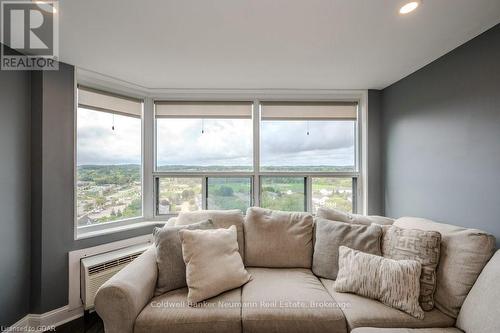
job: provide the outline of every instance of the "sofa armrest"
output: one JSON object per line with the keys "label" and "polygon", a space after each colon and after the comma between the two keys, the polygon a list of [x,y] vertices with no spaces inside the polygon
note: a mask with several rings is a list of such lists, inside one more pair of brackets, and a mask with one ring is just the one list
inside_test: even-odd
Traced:
{"label": "sofa armrest", "polygon": [[95,300],[95,307],[96,311],[103,320],[106,333],[133,333],[134,325],[136,318],[153,296],[157,278],[157,268],[154,248],[151,247],[101,286],[96,295]]}

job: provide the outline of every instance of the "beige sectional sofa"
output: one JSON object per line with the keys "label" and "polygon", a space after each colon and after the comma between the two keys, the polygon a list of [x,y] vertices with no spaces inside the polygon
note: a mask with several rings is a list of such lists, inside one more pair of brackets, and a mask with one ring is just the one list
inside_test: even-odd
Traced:
{"label": "beige sectional sofa", "polygon": [[245,259],[248,272],[252,275],[252,280],[243,286],[210,299],[195,307],[186,304],[187,288],[177,289],[153,298],[158,274],[154,246],[148,250],[101,287],[95,299],[96,310],[103,320],[106,333],[127,333],[236,332],[255,333],[260,332],[403,333],[407,332],[422,333],[500,333],[500,250],[492,257],[495,246],[493,237],[483,232],[414,218],[403,218],[394,222],[398,227],[438,231],[442,234],[441,261],[438,267],[438,288],[435,295],[436,307],[421,320],[376,301],[352,294],[336,292],[334,288],[335,281],[317,277],[312,271],[313,230],[299,212],[293,219],[299,221],[291,227],[281,227],[270,217],[252,213],[247,215],[244,223],[240,211],[222,212],[213,211],[181,217],[168,224],[186,224],[209,218],[221,226],[236,225],[245,248],[240,250]]}

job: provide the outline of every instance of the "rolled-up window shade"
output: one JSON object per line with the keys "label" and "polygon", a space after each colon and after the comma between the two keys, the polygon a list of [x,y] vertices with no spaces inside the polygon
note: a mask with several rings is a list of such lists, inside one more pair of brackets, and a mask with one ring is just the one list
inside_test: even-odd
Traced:
{"label": "rolled-up window shade", "polygon": [[78,86],[78,103],[79,107],[123,115],[136,117],[140,118],[142,114],[142,101],[140,100],[112,94],[85,87]]}
{"label": "rolled-up window shade", "polygon": [[351,102],[263,102],[261,105],[261,118],[264,120],[357,120],[357,103]]}
{"label": "rolled-up window shade", "polygon": [[252,117],[252,102],[194,102],[172,101],[161,101],[155,103],[155,113],[157,118],[250,118]]}

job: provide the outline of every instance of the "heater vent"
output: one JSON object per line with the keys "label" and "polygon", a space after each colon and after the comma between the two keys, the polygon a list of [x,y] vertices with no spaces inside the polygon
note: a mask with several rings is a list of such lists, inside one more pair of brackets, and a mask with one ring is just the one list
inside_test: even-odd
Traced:
{"label": "heater vent", "polygon": [[81,296],[85,311],[93,307],[95,296],[99,288],[108,280],[131,262],[142,254],[151,244],[141,244],[89,257],[87,257],[81,260]]}

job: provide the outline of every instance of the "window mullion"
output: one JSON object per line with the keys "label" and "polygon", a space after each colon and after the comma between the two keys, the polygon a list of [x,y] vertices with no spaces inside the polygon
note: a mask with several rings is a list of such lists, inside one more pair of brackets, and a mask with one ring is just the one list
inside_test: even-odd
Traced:
{"label": "window mullion", "polygon": [[143,118],[142,122],[143,126],[142,132],[143,144],[142,158],[143,168],[143,215],[145,219],[151,219],[154,217],[156,208],[156,201],[154,195],[154,180],[153,176],[154,166],[154,147],[155,143],[154,132],[154,106],[151,98],[145,98],[143,108]]}
{"label": "window mullion", "polygon": [[307,212],[311,212],[311,214],[313,210],[312,203],[312,179],[310,176],[306,176],[308,177],[305,177],[305,184],[306,188],[305,190],[306,210]]}
{"label": "window mullion", "polygon": [[253,104],[253,160],[253,167],[254,171],[253,182],[253,206],[260,206],[261,189],[260,186],[260,102],[256,99]]}
{"label": "window mullion", "polygon": [[204,210],[208,209],[208,203],[207,205],[208,197],[208,177],[206,176],[203,177],[202,186],[202,206]]}

